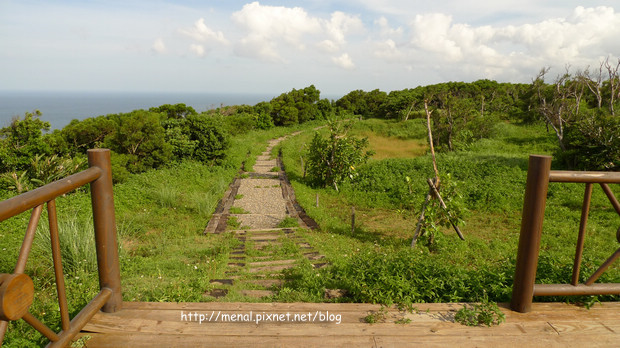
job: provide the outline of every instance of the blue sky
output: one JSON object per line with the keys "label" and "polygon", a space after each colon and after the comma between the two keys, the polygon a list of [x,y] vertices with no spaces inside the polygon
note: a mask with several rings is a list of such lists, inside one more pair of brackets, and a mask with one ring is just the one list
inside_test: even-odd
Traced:
{"label": "blue sky", "polygon": [[131,1],[56,1],[0,0],[0,90],[44,90],[200,92],[279,93],[313,84],[326,95],[342,95],[356,89],[389,91],[447,81],[470,81],[486,78],[506,82],[529,82],[543,66],[552,66],[552,74],[561,73],[567,64],[576,69],[597,65],[609,55],[615,60],[620,54],[620,5],[615,1],[541,1],[529,0],[485,1],[349,0],[281,1]]}

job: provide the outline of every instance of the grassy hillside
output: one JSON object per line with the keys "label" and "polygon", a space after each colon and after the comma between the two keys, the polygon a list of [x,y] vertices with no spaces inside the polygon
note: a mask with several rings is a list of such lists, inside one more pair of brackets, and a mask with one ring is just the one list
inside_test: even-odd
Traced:
{"label": "grassy hillside", "polygon": [[[337,300],[383,303],[400,303],[479,300],[485,290],[492,301],[508,301],[513,277],[528,154],[551,154],[556,146],[554,137],[544,132],[544,127],[501,123],[494,127],[492,138],[480,140],[457,152],[438,154],[438,166],[443,177],[449,173],[457,181],[465,204],[469,211],[463,231],[468,241],[462,243],[449,228],[438,235],[435,246],[429,249],[422,240],[413,251],[409,245],[417,217],[427,190],[425,180],[433,175],[430,158],[426,153],[426,129],[421,119],[405,121],[365,120],[356,124],[352,134],[368,137],[376,155],[360,169],[354,181],[341,185],[341,192],[308,186],[303,177],[300,159],[318,124],[305,124],[302,133],[281,144],[284,162],[299,202],[322,227],[319,231],[299,232],[329,259],[331,265],[318,271],[308,267],[290,270],[283,289],[271,301],[324,301],[324,288],[346,289],[348,296]],[[269,131],[255,131],[234,138],[225,162],[220,165],[207,165],[192,161],[184,161],[132,176],[114,187],[119,238],[123,298],[127,301],[210,301],[203,294],[211,289],[210,279],[221,278],[231,251],[239,241],[229,235],[202,235],[203,231],[218,201],[245,161],[248,168],[254,157],[265,149],[268,140],[295,131],[291,128],[276,128]],[[86,190],[58,198],[61,241],[71,316],[75,315],[96,293],[98,285],[92,238],[90,198]],[[569,281],[584,186],[573,184],[552,184],[550,188],[538,277],[540,282],[565,282]],[[47,219],[44,213],[26,273],[35,281],[36,297],[31,312],[54,330],[60,327],[46,227]],[[616,249],[615,233],[619,219],[601,191],[595,188],[581,275],[587,276]],[[2,222],[0,234],[0,273],[12,273],[28,219],[27,213]],[[12,322],[4,342],[7,347],[40,346],[47,341],[22,321]],[[602,282],[620,282],[620,267],[616,264],[601,278]],[[356,230],[351,233],[350,218],[351,206],[356,209]],[[411,187],[404,180],[411,177]]]}
{"label": "grassy hillside", "polygon": [[[528,154],[551,154],[556,146],[554,136],[544,132],[544,127],[501,123],[494,127],[491,138],[479,140],[460,151],[437,154],[439,173],[445,178],[449,173],[456,182],[468,212],[463,230],[467,241],[461,242],[452,229],[443,229],[430,249],[422,240],[413,251],[409,246],[428,187],[425,180],[433,176],[430,155],[406,156],[410,149],[401,145],[388,156],[383,150],[363,167],[358,168],[358,176],[348,184],[341,185],[339,193],[330,188],[315,188],[307,185],[302,173],[299,150],[310,142],[312,134],[307,133],[283,143],[284,162],[299,202],[321,227],[321,232],[307,235],[334,264],[331,269],[321,272],[311,288],[303,284],[313,275],[305,273],[292,274],[291,279],[304,279],[292,285],[298,299],[321,300],[323,287],[345,288],[349,293],[348,301],[390,303],[465,301],[476,301],[486,292],[493,301],[509,301],[515,264],[528,159]],[[570,278],[583,194],[583,184],[550,184],[537,282],[547,283],[558,282],[567,283]],[[616,250],[615,232],[619,218],[600,189],[595,189],[586,240],[581,276],[583,281],[608,257]],[[370,120],[359,122],[353,132],[361,135],[371,134],[371,138],[390,139],[400,145],[405,141],[421,144],[425,131],[423,120],[417,119],[404,122]],[[617,263],[601,278],[601,282],[620,282],[620,268]],[[351,232],[351,212],[353,206],[356,212],[356,228]],[[411,177],[411,187],[407,184],[406,177]],[[317,194],[320,202],[316,207]]]}

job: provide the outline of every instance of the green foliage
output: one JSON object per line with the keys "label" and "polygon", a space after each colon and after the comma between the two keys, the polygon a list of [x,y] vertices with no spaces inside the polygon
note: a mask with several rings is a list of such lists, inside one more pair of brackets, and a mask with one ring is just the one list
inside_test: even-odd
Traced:
{"label": "green foliage", "polygon": [[[458,183],[453,180],[451,174],[447,173],[446,175],[442,175],[442,179],[439,188],[441,197],[446,205],[447,209],[441,207],[439,199],[435,198],[430,200],[426,208],[424,218],[422,222],[420,235],[427,239],[427,244],[429,248],[434,247],[434,241],[440,231],[440,227],[451,228],[453,223],[458,226],[464,225],[464,219],[468,211],[464,204],[463,197],[458,188]],[[406,177],[409,184],[410,178]]]}
{"label": "green foliage", "polygon": [[616,116],[606,115],[600,113],[589,117],[585,117],[580,121],[574,124],[567,129],[564,137],[566,151],[557,151],[556,156],[567,163],[569,167],[580,170],[590,170],[615,171],[620,170],[620,117]]}
{"label": "green foliage", "polygon": [[182,103],[172,105],[168,104],[164,104],[158,107],[152,107],[148,110],[155,113],[165,113],[168,118],[174,119],[178,119],[185,118],[190,115],[196,115],[197,113],[194,108],[190,106],[186,106],[186,105]]}
{"label": "green foliage", "polygon": [[[96,272],[97,268],[97,263],[95,247],[95,234],[92,220],[83,220],[75,216],[67,216],[59,219],[58,228],[58,234],[64,273],[68,276],[73,276],[81,272]],[[49,226],[44,223],[39,225],[34,242],[35,251],[41,258],[51,261],[52,257]]]}
{"label": "green foliage", "polygon": [[346,135],[353,124],[334,121],[329,121],[328,126],[330,133],[328,138],[325,138],[316,132],[307,152],[307,168],[308,177],[316,184],[324,186],[333,186],[338,192],[338,185],[346,180],[353,179],[357,174],[355,167],[364,163],[370,158],[372,152],[363,150],[368,146],[368,140],[365,138],[360,139]]}
{"label": "green foliage", "polygon": [[285,217],[283,220],[278,223],[277,227],[280,228],[290,228],[299,227],[299,224],[296,218],[289,217]]}
{"label": "green foliage", "polygon": [[387,311],[386,307],[382,305],[379,311],[371,311],[364,319],[365,322],[370,324],[379,323],[385,322],[387,315]]}
{"label": "green foliage", "polygon": [[228,135],[216,121],[214,118],[203,115],[191,115],[186,118],[185,130],[189,135],[189,139],[195,142],[196,146],[193,153],[192,158],[205,163],[221,163],[226,156],[226,151],[230,145],[230,140]]}
{"label": "green foliage", "polygon": [[9,126],[0,129],[0,172],[15,171],[22,171],[27,169],[30,165],[30,159],[37,154],[50,154],[50,146],[44,141],[43,132],[50,130],[50,123],[40,119],[42,114],[38,109],[33,112],[26,112],[22,120],[18,117],[14,118]]}
{"label": "green foliage", "polygon": [[31,181],[40,186],[50,183],[76,173],[86,168],[86,158],[82,157],[66,158],[60,157],[56,155],[45,157],[42,155],[35,155],[31,163],[31,167],[29,171]]}
{"label": "green foliage", "polygon": [[362,90],[355,90],[350,92],[338,100],[335,105],[342,110],[345,110],[364,118],[377,117],[379,114],[379,109],[386,99],[388,94],[377,89],[370,92],[366,92]]}
{"label": "green foliage", "polygon": [[467,326],[476,326],[485,325],[487,326],[498,325],[505,321],[505,315],[499,308],[495,302],[490,302],[485,292],[484,295],[480,303],[465,304],[455,315],[455,321]]}
{"label": "green foliage", "polygon": [[130,113],[115,115],[113,118],[117,125],[115,133],[106,139],[106,145],[119,154],[127,154],[129,159],[127,169],[133,173],[145,171],[146,169],[158,167],[167,163],[172,159],[172,149],[170,145],[165,142],[165,131],[160,122],[160,115],[155,113],[142,110],[137,110]]}
{"label": "green foliage", "polygon": [[313,120],[322,118],[319,108],[318,103],[320,99],[320,91],[316,89],[314,85],[298,90],[294,89],[288,93],[284,93],[277,97],[271,100],[271,116],[275,125],[280,126],[288,126]]}
{"label": "green foliage", "polygon": [[506,275],[510,270],[499,271],[482,267],[475,269],[469,270],[447,262],[440,262],[441,257],[407,248],[398,248],[374,246],[362,249],[335,265],[333,271],[333,281],[348,292],[350,301],[389,304],[408,304],[418,302],[448,302],[473,301],[476,295],[487,288],[493,298],[505,301],[509,298],[512,282]]}
{"label": "green foliage", "polygon": [[101,147],[108,136],[113,135],[117,128],[117,125],[110,117],[104,116],[97,117],[87,118],[83,120],[73,120],[60,131],[61,136],[63,137],[72,154],[81,153],[86,153],[87,149]]}

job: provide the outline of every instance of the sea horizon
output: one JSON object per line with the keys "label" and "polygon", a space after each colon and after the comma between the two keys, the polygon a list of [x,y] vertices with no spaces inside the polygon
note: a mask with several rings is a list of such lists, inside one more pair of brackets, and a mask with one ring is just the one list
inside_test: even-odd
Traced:
{"label": "sea horizon", "polygon": [[281,94],[263,93],[235,93],[195,92],[145,92],[95,91],[14,91],[0,90],[0,128],[8,126],[14,117],[23,117],[26,112],[41,111],[41,119],[50,122],[51,130],[61,129],[75,119],[81,120],[92,117],[112,114],[125,113],[140,109],[147,109],[165,104],[176,104],[181,103],[193,107],[198,113],[224,106],[241,105],[254,105],[262,101],[268,101]]}

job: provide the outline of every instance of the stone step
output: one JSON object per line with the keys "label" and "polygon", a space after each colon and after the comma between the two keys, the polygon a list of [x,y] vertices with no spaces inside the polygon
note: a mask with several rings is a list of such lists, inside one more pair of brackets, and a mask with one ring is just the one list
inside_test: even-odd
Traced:
{"label": "stone step", "polygon": [[250,262],[247,264],[251,267],[255,267],[275,265],[288,265],[293,264],[298,261],[294,259],[286,259],[282,260],[263,261],[255,262]]}
{"label": "stone step", "polygon": [[285,265],[274,265],[270,266],[254,267],[248,269],[248,273],[252,273],[271,272],[276,272],[295,267],[295,265],[293,264],[289,264]]}
{"label": "stone step", "polygon": [[210,280],[211,285],[212,284],[219,285],[233,285],[234,281],[233,279],[214,279]]}

